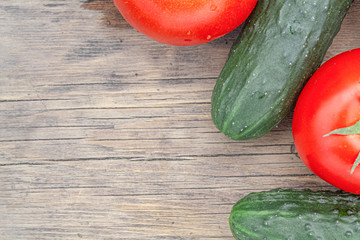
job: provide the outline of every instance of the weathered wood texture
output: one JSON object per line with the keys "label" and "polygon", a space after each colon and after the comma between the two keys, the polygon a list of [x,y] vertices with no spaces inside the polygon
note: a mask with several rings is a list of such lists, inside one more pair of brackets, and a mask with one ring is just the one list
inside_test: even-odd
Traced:
{"label": "weathered wood texture", "polygon": [[[296,155],[291,134],[291,116],[269,134],[259,139],[246,142],[231,141],[218,132],[211,122],[210,111],[211,91],[239,29],[208,44],[191,47],[175,47],[162,45],[146,38],[130,27],[117,11],[111,1],[34,0],[30,1],[1,0],[0,8],[0,239],[171,239],[232,239],[228,224],[228,215],[233,204],[241,197],[250,192],[281,187],[323,189],[333,188],[312,174]],[[328,52],[326,59],[346,50],[360,47],[360,1],[356,0],[344,22],[341,30]]]}

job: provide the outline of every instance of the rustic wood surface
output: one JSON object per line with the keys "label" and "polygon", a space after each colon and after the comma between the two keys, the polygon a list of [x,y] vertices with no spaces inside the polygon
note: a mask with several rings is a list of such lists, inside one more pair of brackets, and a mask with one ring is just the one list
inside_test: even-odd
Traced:
{"label": "rustic wood surface", "polygon": [[[130,27],[118,12],[110,0],[73,1],[43,0],[22,1],[18,0],[1,0],[0,6],[0,239],[168,239],[233,239],[228,226],[228,215],[233,204],[247,193],[275,188],[289,188],[334,189],[310,172],[296,155],[291,133],[291,115],[270,133],[260,139],[244,142],[234,142],[219,133],[212,123],[210,115],[210,100],[213,87],[239,29],[211,43],[190,47],[176,47],[163,45],[146,38]],[[344,51],[360,47],[360,0],[355,1],[325,59]]]}

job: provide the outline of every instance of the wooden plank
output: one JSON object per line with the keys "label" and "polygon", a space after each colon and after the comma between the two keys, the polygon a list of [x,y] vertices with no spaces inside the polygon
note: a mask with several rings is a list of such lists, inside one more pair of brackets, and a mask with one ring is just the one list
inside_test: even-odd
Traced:
{"label": "wooden plank", "polygon": [[[125,22],[110,0],[74,1],[37,0],[29,1],[2,0],[0,4],[0,171],[0,239],[181,239],[232,239],[228,224],[228,215],[233,204],[241,197],[251,192],[281,187],[290,188],[333,189],[310,172],[296,155],[291,133],[291,115],[274,130],[262,138],[246,142],[234,142],[219,133],[212,123],[210,115],[210,101],[212,89],[225,61],[230,47],[240,29],[208,44],[190,47],[173,47],[154,42],[138,33]],[[326,55],[326,59],[348,49],[360,47],[360,1],[356,0],[344,22],[340,32]]]}

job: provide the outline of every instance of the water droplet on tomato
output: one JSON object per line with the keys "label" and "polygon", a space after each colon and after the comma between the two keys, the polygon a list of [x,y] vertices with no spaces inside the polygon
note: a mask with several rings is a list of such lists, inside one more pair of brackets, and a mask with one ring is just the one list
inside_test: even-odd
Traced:
{"label": "water droplet on tomato", "polygon": [[217,6],[213,3],[211,3],[210,8],[211,11],[215,11],[217,8]]}
{"label": "water droplet on tomato", "polygon": [[215,11],[217,8],[217,7],[213,1],[210,1],[210,9],[211,11]]}

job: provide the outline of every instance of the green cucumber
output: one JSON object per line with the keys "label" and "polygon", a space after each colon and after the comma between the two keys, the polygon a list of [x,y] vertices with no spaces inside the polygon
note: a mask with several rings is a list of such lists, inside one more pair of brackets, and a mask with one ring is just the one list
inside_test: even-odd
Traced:
{"label": "green cucumber", "polygon": [[260,0],[245,24],[243,30],[231,48],[228,58],[218,78],[212,94],[211,105],[212,120],[217,128],[231,139],[240,140],[254,139],[262,136],[269,132],[283,120],[292,110],[299,94],[305,83],[321,64],[328,49],[339,30],[342,22],[353,0]]}
{"label": "green cucumber", "polygon": [[286,189],[275,189],[270,191],[252,193],[244,197],[233,206],[229,219],[230,227],[234,237],[239,240],[305,240],[309,239],[318,240],[360,240],[360,196],[340,191],[335,192],[329,191],[294,190]]}

